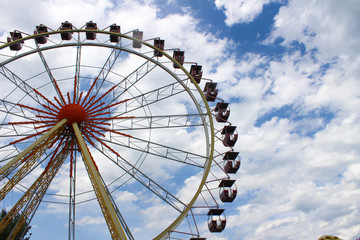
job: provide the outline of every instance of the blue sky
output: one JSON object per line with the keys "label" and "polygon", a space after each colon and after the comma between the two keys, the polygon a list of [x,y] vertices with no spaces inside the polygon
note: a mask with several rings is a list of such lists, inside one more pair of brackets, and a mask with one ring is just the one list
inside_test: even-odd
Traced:
{"label": "blue sky", "polygon": [[[34,7],[30,9],[17,1],[0,0],[2,21],[0,28],[0,40],[4,42],[10,30],[17,29],[31,33],[36,25],[43,23],[56,29],[66,19],[79,27],[91,19],[104,27],[116,22],[124,32],[137,28],[144,31],[145,39],[159,36],[165,39],[169,48],[179,48],[186,51],[186,60],[196,61],[203,66],[204,76],[218,83],[221,97],[230,102],[232,124],[237,126],[239,138],[235,147],[242,157],[242,166],[236,177],[238,196],[232,204],[225,206],[228,223],[226,230],[220,234],[204,233],[208,240],[316,239],[323,235],[328,234],[351,240],[360,237],[360,165],[359,161],[360,131],[360,57],[360,2],[356,0],[287,0],[183,0],[125,0],[121,1],[101,0],[56,0],[30,1]],[[79,219],[80,223],[92,224],[93,228],[100,234],[105,226],[101,218],[92,215]],[[143,194],[125,191],[125,203],[136,208],[140,206]],[[151,220],[154,209],[161,209],[161,204],[138,212]],[[38,222],[34,228],[34,239],[44,239]],[[66,215],[59,214],[57,219],[66,219]],[[47,226],[46,220],[40,225]],[[53,208],[58,214],[61,210]]]}

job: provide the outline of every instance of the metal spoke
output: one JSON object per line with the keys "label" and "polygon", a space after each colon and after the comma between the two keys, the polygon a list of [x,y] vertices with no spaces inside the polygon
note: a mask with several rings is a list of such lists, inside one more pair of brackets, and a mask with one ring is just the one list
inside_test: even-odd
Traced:
{"label": "metal spoke", "polygon": [[[137,83],[147,75],[154,69],[158,66],[157,65],[153,63],[152,58],[150,58],[142,64],[125,77],[118,83],[117,83],[115,88],[111,91],[111,99],[109,100],[109,104],[113,103],[119,99],[124,93],[128,92],[130,88],[134,87]],[[133,80],[131,79],[136,78]]]}
{"label": "metal spoke", "polygon": [[187,205],[184,203],[159,184],[157,183],[145,174],[132,164],[115,152],[109,149],[104,143],[99,141],[97,146],[93,146],[110,160],[136,180],[148,189],[171,206],[177,211],[182,212]]}
{"label": "metal spoke", "polygon": [[143,94],[140,94],[136,96],[134,96],[127,101],[121,104],[123,111],[120,113],[114,113],[114,109],[112,112],[116,115],[114,116],[120,116],[145,107],[163,100],[181,93],[185,92],[187,90],[182,86],[190,84],[190,80],[186,79],[180,82],[175,82],[147,92]]}
{"label": "metal spoke", "polygon": [[22,90],[22,91],[33,99],[39,104],[41,105],[42,103],[40,99],[42,99],[36,91],[22,79],[6,67],[3,65],[1,65],[0,68],[0,74],[2,75],[15,85],[17,87]]}
{"label": "metal spoke", "polygon": [[[39,44],[36,43],[36,48],[37,46],[38,53],[42,62],[49,77],[50,81],[52,84],[61,102],[62,101],[61,92],[60,94],[58,87],[57,87],[55,82],[54,81],[54,77],[51,72],[51,71],[43,54],[40,48],[39,49]],[[62,102],[63,104],[65,103],[63,102]]]}
{"label": "metal spoke", "polygon": [[78,34],[77,44],[76,51],[77,51],[76,56],[76,61],[75,78],[75,83],[76,96],[74,96],[74,99],[78,100],[79,96],[80,76],[80,71],[81,53],[81,49],[80,34]]}
{"label": "metal spoke", "polygon": [[112,122],[112,130],[116,131],[133,130],[153,129],[162,128],[182,128],[202,126],[204,125],[201,116],[207,116],[204,114],[183,114],[181,115],[172,115],[150,116],[137,116],[133,118],[116,119],[118,120]]}
{"label": "metal spoke", "polygon": [[119,146],[128,148],[146,153],[163,158],[167,160],[170,160],[197,167],[204,168],[205,162],[206,164],[207,157],[199,154],[193,153],[161,144],[153,142],[154,141],[149,141],[135,137],[132,137],[122,141],[115,137],[110,137],[110,140],[101,139],[102,141],[113,144]]}
{"label": "metal spoke", "polygon": [[108,58],[101,69],[97,77],[98,81],[96,83],[94,87],[94,93],[90,93],[90,97],[91,97],[98,94],[106,79],[120,55],[122,50],[118,48],[120,45],[120,41],[119,41],[111,52]]}

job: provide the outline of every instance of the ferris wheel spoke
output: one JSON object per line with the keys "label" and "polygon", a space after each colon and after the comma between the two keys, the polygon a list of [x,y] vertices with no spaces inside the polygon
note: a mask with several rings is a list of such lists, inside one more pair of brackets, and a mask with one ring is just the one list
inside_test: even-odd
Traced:
{"label": "ferris wheel spoke", "polygon": [[20,89],[26,94],[38,103],[42,105],[43,99],[42,98],[33,88],[22,79],[9,69],[3,65],[1,65],[0,68],[0,74],[2,75],[11,82],[18,88]]}
{"label": "ferris wheel spoke", "polygon": [[109,104],[113,103],[119,99],[124,93],[128,91],[133,87],[135,87],[137,83],[150,73],[151,71],[157,67],[157,65],[153,63],[152,58],[151,58],[149,59],[148,59],[142,64],[134,70],[129,74],[123,78],[120,82],[116,84],[116,89],[115,87],[112,91],[112,99],[110,99]]}
{"label": "ferris wheel spoke", "polygon": [[183,128],[203,126],[204,124],[201,118],[203,116],[207,116],[204,114],[181,114],[177,115],[171,115],[149,116],[137,116],[133,118],[116,119],[116,121],[112,121],[112,131],[137,130],[149,129],[166,128]]}
{"label": "ferris wheel spoke", "polygon": [[119,42],[115,45],[117,46],[113,48],[106,61],[100,71],[97,77],[97,79],[99,79],[96,83],[94,87],[94,91],[92,94],[90,91],[90,97],[95,96],[93,95],[98,95],[101,87],[102,87],[108,76],[114,66],[122,51],[122,49],[117,48],[120,46],[120,42]]}
{"label": "ferris wheel spoke", "polygon": [[182,212],[186,205],[169,191],[153,180],[128,161],[122,157],[115,151],[105,143],[101,141],[98,141],[98,145],[93,145],[96,149],[114,163],[121,169],[135,179],[146,188],[148,189],[161,199],[171,206],[177,211]]}
{"label": "ferris wheel spoke", "polygon": [[81,67],[80,69],[81,57],[81,49],[80,38],[80,34],[78,34],[77,44],[76,51],[76,60],[75,69],[74,86],[74,99],[76,102],[79,98],[80,77],[80,73]]}
{"label": "ferris wheel spoke", "polygon": [[159,157],[163,158],[167,160],[179,162],[188,165],[200,168],[204,168],[207,158],[206,156],[179,149],[168,146],[139,138],[133,136],[133,137],[129,138],[124,141],[120,141],[117,137],[110,137],[110,140],[102,139],[102,141],[118,146],[123,147],[153,155]]}
{"label": "ferris wheel spoke", "polygon": [[[140,109],[155,103],[159,102],[186,91],[181,83],[177,82],[174,82],[174,83],[166,85],[161,87],[142,94],[136,95],[138,96],[133,96],[126,101],[120,105],[118,105],[123,107],[123,111],[120,113],[116,113],[115,111],[115,117]],[[182,81],[183,84],[186,84],[190,81],[187,79]],[[112,113],[114,113],[114,110],[112,110]]]}
{"label": "ferris wheel spoke", "polygon": [[[52,84],[60,100],[61,101],[62,101],[61,94],[61,92],[59,92],[59,89],[56,84],[55,79],[51,71],[43,54],[40,48],[39,49],[39,44],[36,43],[36,45],[37,51],[45,69],[49,77],[50,81]],[[62,102],[63,104],[65,103],[63,102]]]}

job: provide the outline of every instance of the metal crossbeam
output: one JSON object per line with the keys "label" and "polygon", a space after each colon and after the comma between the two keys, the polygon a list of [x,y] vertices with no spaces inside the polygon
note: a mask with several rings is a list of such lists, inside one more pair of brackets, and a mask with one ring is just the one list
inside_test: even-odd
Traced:
{"label": "metal crossbeam", "polygon": [[115,137],[111,137],[111,140],[106,140],[102,139],[102,141],[110,143],[115,145],[132,149],[163,158],[165,159],[174,161],[201,168],[204,168],[204,165],[207,159],[206,156],[201,155],[179,149],[178,149],[161,144],[134,137],[129,138],[122,142]]}
{"label": "metal crossbeam", "polygon": [[202,121],[201,116],[207,116],[204,114],[185,114],[183,115],[173,115],[151,116],[136,116],[136,118],[130,118],[118,119],[112,121],[112,130],[114,131],[135,130],[149,129],[166,128],[174,128],[178,127],[182,128],[201,126],[205,125]]}
{"label": "metal crossbeam", "polygon": [[30,86],[22,79],[6,67],[4,65],[0,65],[0,74],[4,76],[6,78],[25,93],[33,99],[38,103],[41,104],[41,100],[40,102],[41,97],[35,92],[31,86]]}
{"label": "metal crossbeam", "polygon": [[99,79],[96,83],[94,87],[94,93],[90,93],[90,96],[96,95],[99,93],[100,89],[105,81],[107,77],[114,65],[116,61],[120,55],[122,50],[118,48],[116,48],[120,46],[121,42],[119,41],[111,52],[108,58],[101,69],[97,77]]}
{"label": "metal crossbeam", "polygon": [[[112,110],[116,117],[123,115],[141,108],[143,108],[154,103],[161,101],[175,95],[185,92],[186,90],[180,82],[174,82],[174,83],[166,85],[156,89],[150,91],[143,94],[138,95],[131,98],[127,101],[118,106],[121,107],[122,105],[121,113],[117,113]],[[190,83],[188,79],[186,79],[182,81],[182,83],[187,85]],[[118,93],[114,92],[115,96],[116,95],[121,93]]]}
{"label": "metal crossbeam", "polygon": [[42,62],[44,66],[46,71],[48,74],[50,81],[52,84],[59,98],[62,103],[62,104],[66,104],[63,101],[63,97],[62,99],[61,94],[54,81],[54,76],[52,74],[50,69],[42,52],[39,47],[39,44],[36,43],[36,48],[37,46],[38,53]]}

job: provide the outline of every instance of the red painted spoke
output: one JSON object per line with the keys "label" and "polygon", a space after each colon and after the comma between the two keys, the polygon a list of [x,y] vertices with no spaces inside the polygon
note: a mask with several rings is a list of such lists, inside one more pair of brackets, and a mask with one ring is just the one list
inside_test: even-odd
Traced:
{"label": "red painted spoke", "polygon": [[110,108],[114,106],[118,105],[127,101],[129,101],[129,99],[128,99],[121,101],[107,106],[96,110],[97,111],[92,111],[94,112],[90,111],[93,109],[89,110],[89,114],[90,114],[94,113],[99,112],[108,108]]}
{"label": "red painted spoke", "polygon": [[[83,130],[86,131],[88,133],[93,132],[104,137],[106,137],[106,135],[93,128],[88,126],[88,127]],[[92,131],[88,131],[88,129],[90,130]]]}
{"label": "red painted spoke", "polygon": [[109,120],[113,120],[117,119],[116,120],[126,119],[137,118],[134,116],[131,116],[127,117],[115,117],[101,118],[90,118],[93,120],[106,120],[104,121]]}
{"label": "red painted spoke", "polygon": [[38,132],[34,134],[28,136],[12,142],[8,144],[12,145],[20,142],[33,137],[44,133],[48,131],[50,128],[48,129],[46,129],[40,132]]}
{"label": "red painted spoke", "polygon": [[43,124],[51,123],[55,123],[59,121],[29,121],[27,122],[10,122],[7,124],[12,125],[16,125],[31,124],[40,124],[45,123]]}
{"label": "red painted spoke", "polygon": [[63,106],[59,100],[55,97],[54,96],[55,101],[60,105],[58,106]]}
{"label": "red painted spoke", "polygon": [[37,90],[33,88],[33,90],[45,100],[51,105],[58,110],[61,110],[59,108],[48,99],[38,91]]}
{"label": "red painted spoke", "polygon": [[117,87],[116,85],[111,88],[100,97],[87,108],[84,110],[87,110],[92,106],[96,104],[103,98],[108,94],[114,89]]}
{"label": "red painted spoke", "polygon": [[98,126],[96,125],[90,124],[88,124],[94,128],[98,128],[98,129],[111,132],[117,134],[128,137],[133,137],[130,135],[119,132],[109,129]]}
{"label": "red painted spoke", "polygon": [[71,93],[67,92],[68,102],[68,104],[71,104],[71,101],[70,94]]}
{"label": "red painted spoke", "polygon": [[82,98],[83,94],[83,92],[81,92],[79,98],[77,102],[79,104]]}
{"label": "red painted spoke", "polygon": [[36,117],[40,118],[44,118],[58,120],[58,117],[45,116],[41,115],[36,115]]}
{"label": "red painted spoke", "polygon": [[[93,115],[90,115],[91,118],[98,116],[101,116],[106,114],[110,114],[110,112],[106,112],[97,114]],[[89,117],[89,116],[88,115],[88,117]]]}
{"label": "red painted spoke", "polygon": [[[56,89],[57,89],[64,104],[65,104],[65,98],[64,100],[63,95],[58,85],[56,80],[55,79],[54,77],[53,81],[55,85]],[[62,104],[59,105],[62,106]]]}
{"label": "red painted spoke", "polygon": [[55,123],[51,123],[53,124],[48,124],[34,127],[34,129],[38,129],[47,127],[51,127],[55,125]]}
{"label": "red painted spoke", "polygon": [[18,103],[17,105],[21,107],[29,109],[35,111],[50,115],[57,116],[56,114],[49,112],[45,111],[35,108],[31,107]]}
{"label": "red painted spoke", "polygon": [[[59,152],[60,147],[64,141],[65,138],[62,138],[60,141],[60,142],[55,149],[55,150],[52,155],[51,158],[48,163],[44,171],[43,170],[43,174],[47,172],[48,168],[50,167],[52,162],[53,162],[56,157],[58,152]],[[65,147],[61,149],[61,151],[65,151],[67,148],[66,149],[67,143],[66,141],[66,145]]]}
{"label": "red painted spoke", "polygon": [[[103,145],[119,157],[122,158],[118,152],[117,152],[109,146],[99,138],[95,136],[95,135],[90,132],[88,134],[90,135]],[[92,145],[95,147],[97,146],[93,143]],[[91,142],[90,143],[91,145]]]}
{"label": "red painted spoke", "polygon": [[85,108],[89,105],[96,96],[92,96],[94,97],[91,97],[89,101],[83,106]]}
{"label": "red painted spoke", "polygon": [[82,103],[80,104],[83,105],[90,94],[98,79],[99,78],[95,78],[95,79],[89,90],[86,95]]}
{"label": "red painted spoke", "polygon": [[[88,109],[87,110],[87,111],[90,116],[92,112],[93,114],[93,110],[95,110],[97,111],[94,112],[99,112],[99,110],[97,110],[96,109],[104,105],[106,103],[103,102],[98,105],[92,108]],[[101,108],[102,109],[106,109],[109,107],[105,106],[107,107]]]}
{"label": "red painted spoke", "polygon": [[91,120],[93,119],[89,119],[85,121],[87,122],[85,123],[99,124],[104,125],[111,126],[111,124],[106,122],[97,121]]}

